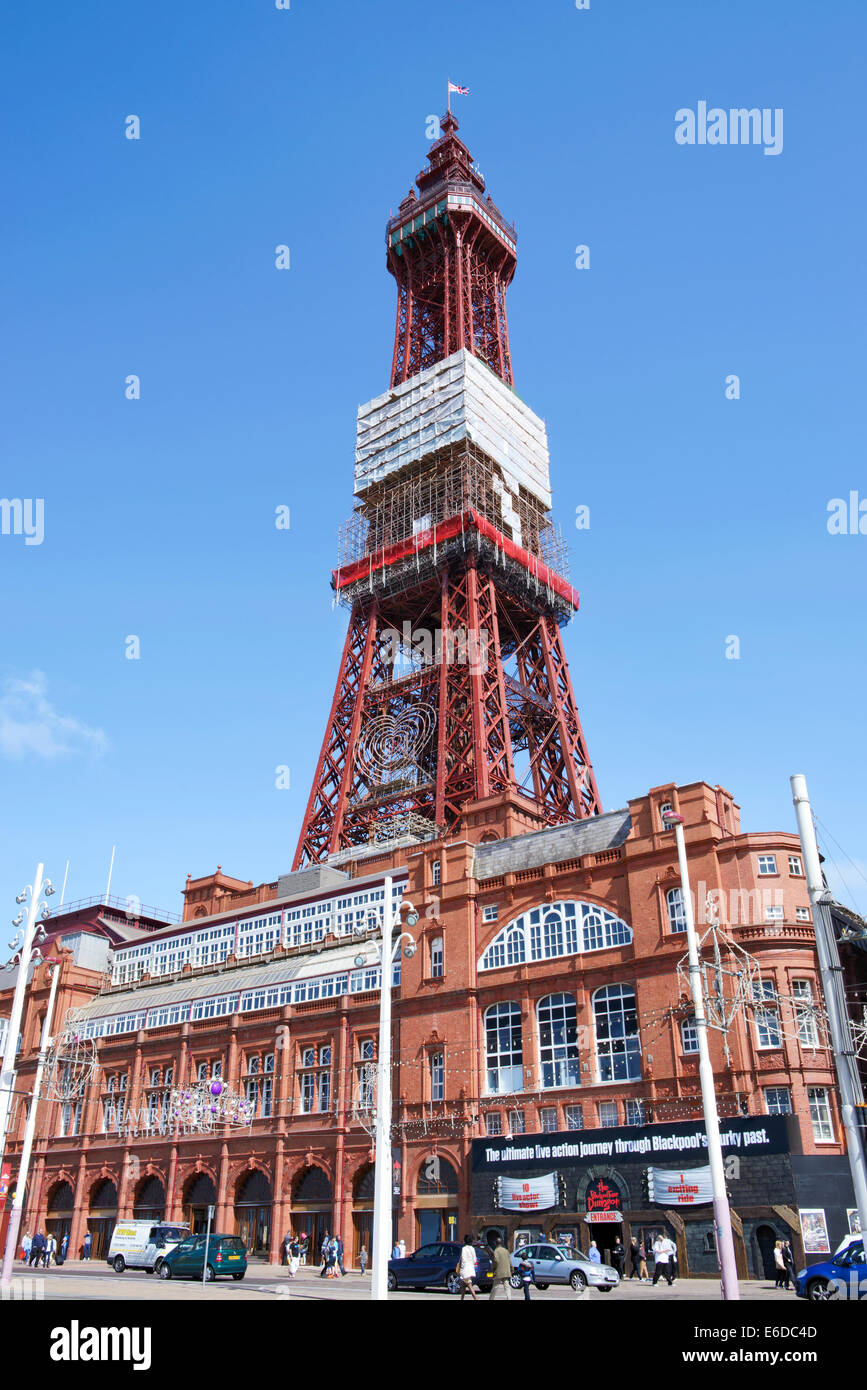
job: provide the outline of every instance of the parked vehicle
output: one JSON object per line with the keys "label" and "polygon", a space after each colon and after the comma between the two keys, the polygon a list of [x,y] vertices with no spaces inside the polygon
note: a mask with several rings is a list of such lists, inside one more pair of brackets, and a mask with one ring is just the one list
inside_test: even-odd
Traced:
{"label": "parked vehicle", "polygon": [[[387,1282],[389,1290],[394,1291],[400,1288],[422,1288],[441,1285],[452,1295],[461,1291],[461,1281],[456,1269],[462,1247],[460,1243],[438,1242],[421,1247],[404,1258],[389,1260]],[[476,1245],[477,1265],[476,1285],[481,1291],[489,1291],[492,1283],[492,1266],[490,1253],[485,1246]]]}
{"label": "parked vehicle", "polygon": [[823,1301],[835,1299],[867,1299],[867,1263],[862,1236],[850,1236],[829,1260],[813,1264],[796,1275],[795,1292],[800,1297],[814,1301]]}
{"label": "parked vehicle", "polygon": [[128,1269],[143,1269],[149,1273],[158,1271],[163,1257],[189,1235],[189,1226],[172,1223],[155,1223],[151,1220],[118,1221],[114,1229],[106,1258],[107,1262],[118,1274]]}
{"label": "parked vehicle", "polygon": [[240,1237],[221,1233],[212,1233],[207,1241],[207,1270],[205,1271],[206,1236],[202,1234],[190,1235],[163,1258],[159,1271],[159,1278],[166,1280],[176,1277],[188,1277],[201,1279],[204,1271],[206,1283],[220,1276],[230,1277],[237,1281],[242,1280],[247,1269],[247,1257],[245,1244]]}
{"label": "parked vehicle", "polygon": [[591,1286],[602,1292],[609,1292],[619,1284],[620,1276],[610,1265],[593,1263],[579,1252],[567,1246],[561,1246],[548,1243],[537,1243],[517,1249],[511,1256],[514,1272],[510,1280],[511,1287],[521,1289],[521,1278],[516,1269],[523,1259],[529,1261],[533,1267],[536,1287],[544,1290],[551,1284],[568,1284],[577,1292]]}

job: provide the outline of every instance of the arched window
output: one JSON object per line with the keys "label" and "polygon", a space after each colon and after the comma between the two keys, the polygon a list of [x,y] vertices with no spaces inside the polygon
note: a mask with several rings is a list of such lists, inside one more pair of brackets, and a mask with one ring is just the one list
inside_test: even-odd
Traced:
{"label": "arched window", "polygon": [[512,1001],[492,1005],[484,1015],[487,1068],[487,1094],[500,1094],[523,1090],[523,1070],[521,1016],[519,1006]]}
{"label": "arched window", "polygon": [[479,962],[479,970],[492,970],[531,961],[550,959],[631,944],[633,937],[631,928],[613,913],[598,905],[580,901],[562,901],[531,909],[503,927],[488,945]]}
{"label": "arched window", "polygon": [[682,891],[679,886],[668,890],[666,897],[669,931],[673,933],[686,931],[686,921]]}
{"label": "arched window", "polygon": [[459,1190],[457,1173],[451,1163],[437,1155],[430,1155],[423,1163],[419,1172],[416,1190],[418,1195],[457,1195]]}
{"label": "arched window", "polygon": [[596,1034],[598,1078],[600,1082],[641,1079],[640,1053],[635,990],[629,986],[617,984],[605,986],[596,991],[593,1002]]}
{"label": "arched window", "polygon": [[577,1010],[575,997],[567,992],[550,995],[540,1000],[537,1008],[542,1084],[545,1089],[580,1085],[580,1072],[577,1036]]}
{"label": "arched window", "polygon": [[333,1195],[332,1185],[326,1173],[320,1168],[314,1165],[304,1171],[299,1179],[295,1192],[294,1201],[295,1205],[301,1205],[311,1201],[318,1202],[331,1202]]}
{"label": "arched window", "polygon": [[698,1052],[698,1037],[694,1013],[681,1020],[680,1027],[682,1043],[682,1050],[684,1054],[693,1054]]}

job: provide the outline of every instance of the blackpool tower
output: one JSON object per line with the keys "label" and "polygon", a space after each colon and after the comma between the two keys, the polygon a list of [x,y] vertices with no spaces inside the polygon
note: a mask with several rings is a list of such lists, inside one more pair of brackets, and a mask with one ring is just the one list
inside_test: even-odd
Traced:
{"label": "blackpool tower", "polygon": [[294,869],[364,845],[454,834],[468,805],[506,792],[520,799],[530,824],[551,825],[599,814],[601,807],[560,633],[579,605],[565,574],[565,548],[553,526],[545,423],[525,405],[514,389],[505,297],[516,267],[516,232],[494,205],[449,112],[422,172],[386,228],[387,265],[397,284],[398,301],[390,389],[358,409],[353,517],[343,530],[333,588],[351,613],[337,683],[294,861]]}

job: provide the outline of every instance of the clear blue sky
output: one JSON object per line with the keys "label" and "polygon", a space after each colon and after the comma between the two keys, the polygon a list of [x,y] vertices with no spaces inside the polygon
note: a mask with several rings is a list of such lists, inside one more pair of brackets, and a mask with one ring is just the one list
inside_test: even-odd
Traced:
{"label": "clear blue sky", "polygon": [[[351,511],[355,409],[387,386],[395,295],[384,265],[384,224],[424,162],[426,117],[443,110],[447,77],[472,89],[454,105],[495,200],[519,231],[519,266],[509,301],[517,389],[549,425],[556,515],[570,537],[583,610],[566,637],[585,730],[606,809],[667,780],[721,782],[737,796],[746,829],[795,829],[787,775],[805,771],[817,812],[864,874],[865,537],[827,534],[827,501],[867,487],[864,446],[864,5],[857,0],[603,3],[579,13],[571,0],[442,0],[437,6],[298,0],[282,12],[269,0],[62,4],[55,0],[7,14],[4,42],[4,497],[45,498],[45,542],[0,536],[3,641],[0,650],[0,900],[9,906],[39,857],[58,881],[70,858],[68,898],[102,891],[112,844],[118,844],[113,890],[175,910],[187,871],[266,880],[289,868],[329,704],[347,617],[330,605],[337,526]],[[784,150],[676,145],[674,112],[698,104],[784,108]],[[867,883],[836,851],[856,905],[867,910]],[[273,268],[277,244],[291,246],[291,271]],[[573,529],[578,504],[591,506],[591,530]],[[274,529],[277,505],[291,507],[291,531]],[[127,115],[141,117],[141,140],[123,138]],[[125,400],[124,379],[141,376],[141,400]],[[574,269],[577,244],[591,246],[590,270]],[[741,377],[741,400],[725,400],[727,374]],[[727,635],[740,636],[741,660],[724,659]],[[140,637],[141,660],[125,659],[126,636]],[[291,767],[291,790],[274,787],[279,764]]]}

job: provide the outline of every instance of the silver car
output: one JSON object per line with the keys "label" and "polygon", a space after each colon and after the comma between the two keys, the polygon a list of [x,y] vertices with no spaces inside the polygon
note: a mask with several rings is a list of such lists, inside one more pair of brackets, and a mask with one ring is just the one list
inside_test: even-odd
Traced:
{"label": "silver car", "polygon": [[592,1262],[581,1253],[569,1247],[545,1243],[535,1243],[528,1246],[521,1247],[512,1254],[511,1260],[514,1272],[510,1280],[511,1287],[521,1289],[522,1281],[517,1268],[524,1258],[533,1266],[536,1288],[545,1289],[550,1284],[568,1284],[578,1293],[590,1285],[602,1292],[609,1292],[618,1285],[621,1276],[608,1264]]}

